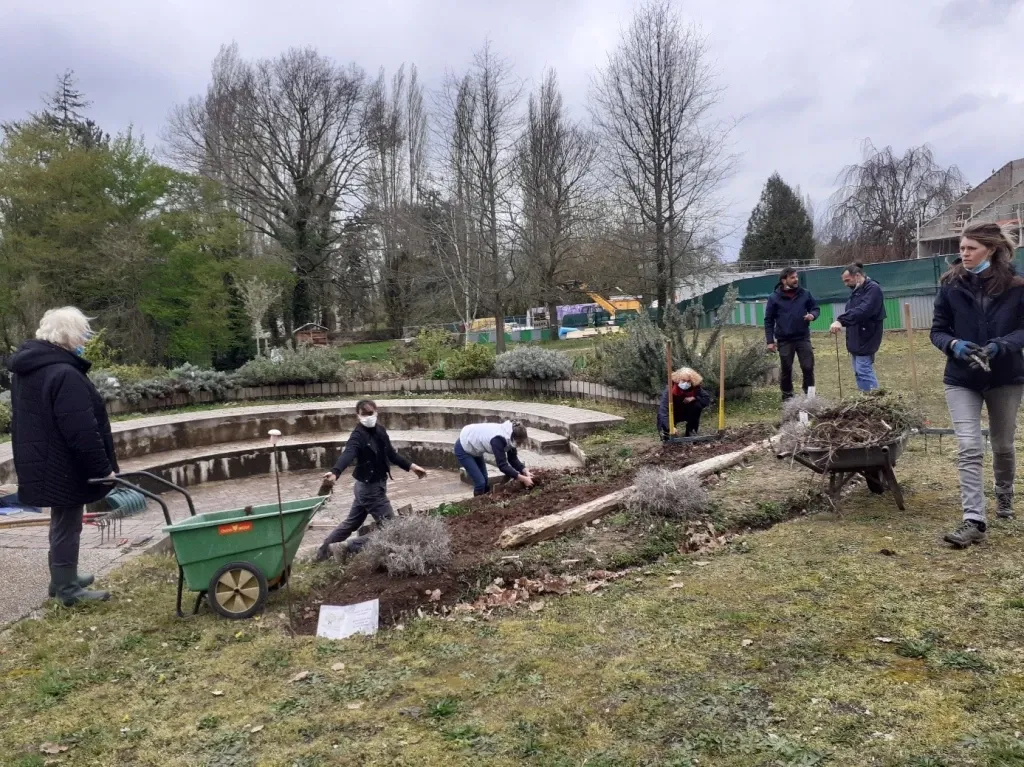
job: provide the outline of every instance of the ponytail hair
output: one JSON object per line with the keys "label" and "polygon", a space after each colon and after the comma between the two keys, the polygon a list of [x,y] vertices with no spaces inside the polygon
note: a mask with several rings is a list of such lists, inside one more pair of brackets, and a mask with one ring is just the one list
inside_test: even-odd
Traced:
{"label": "ponytail hair", "polygon": [[528,441],[528,435],[526,426],[520,421],[512,421],[512,442],[518,446],[525,446]]}
{"label": "ponytail hair", "polygon": [[[1011,231],[995,223],[978,223],[966,227],[961,234],[961,239],[971,239],[993,250],[990,260],[990,267],[980,275],[985,292],[990,296],[999,295],[1011,287],[1024,286],[1024,278],[1017,275],[1014,265],[1014,252],[1017,244]],[[965,279],[969,271],[959,261],[950,267],[942,277],[939,283],[944,284]]]}
{"label": "ponytail hair", "polygon": [[855,262],[848,265],[843,271],[853,277],[864,275],[863,263],[859,262]]}

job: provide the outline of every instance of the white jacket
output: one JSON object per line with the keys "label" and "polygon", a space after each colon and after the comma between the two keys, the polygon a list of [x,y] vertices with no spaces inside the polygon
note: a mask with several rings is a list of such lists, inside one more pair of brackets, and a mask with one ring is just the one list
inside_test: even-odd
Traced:
{"label": "white jacket", "polygon": [[502,437],[511,447],[513,425],[510,420],[500,424],[484,423],[466,425],[460,432],[459,440],[465,453],[479,458],[485,454],[493,454],[491,440],[497,436]]}

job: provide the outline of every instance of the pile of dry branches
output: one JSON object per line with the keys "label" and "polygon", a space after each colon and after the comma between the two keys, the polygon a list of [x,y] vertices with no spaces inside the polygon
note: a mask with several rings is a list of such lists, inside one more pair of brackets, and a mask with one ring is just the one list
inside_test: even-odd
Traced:
{"label": "pile of dry branches", "polygon": [[910,431],[923,426],[923,418],[917,409],[899,394],[878,391],[843,401],[833,406],[820,409],[811,416],[810,424],[805,425],[793,420],[782,428],[782,448],[786,453],[807,452],[825,452],[831,454],[838,450],[852,448],[868,448],[892,443]]}

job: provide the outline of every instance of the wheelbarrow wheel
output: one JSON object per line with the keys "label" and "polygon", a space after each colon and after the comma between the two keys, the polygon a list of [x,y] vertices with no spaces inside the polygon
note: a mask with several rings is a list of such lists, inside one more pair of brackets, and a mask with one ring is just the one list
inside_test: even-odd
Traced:
{"label": "wheelbarrow wheel", "polygon": [[886,487],[885,480],[881,472],[877,470],[863,472],[869,491],[874,494],[884,494]]}
{"label": "wheelbarrow wheel", "polygon": [[222,616],[231,619],[247,619],[263,609],[267,601],[268,585],[265,576],[259,568],[247,562],[234,562],[223,565],[211,578],[208,590],[208,601],[213,610]]}

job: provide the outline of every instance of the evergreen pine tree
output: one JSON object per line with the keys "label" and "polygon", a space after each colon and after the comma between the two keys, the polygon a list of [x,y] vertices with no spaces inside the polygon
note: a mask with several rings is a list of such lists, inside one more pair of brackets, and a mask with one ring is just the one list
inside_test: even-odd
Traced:
{"label": "evergreen pine tree", "polygon": [[57,85],[53,92],[44,98],[46,108],[34,118],[55,133],[65,133],[73,144],[88,149],[109,145],[109,135],[104,133],[92,119],[85,117],[84,112],[91,104],[78,87],[74,71],[69,69],[57,78]]}
{"label": "evergreen pine tree", "polygon": [[815,246],[812,221],[804,204],[794,190],[782,180],[778,173],[773,173],[767,181],[760,198],[749,219],[739,258],[742,262],[762,262],[769,261],[782,262],[810,260],[814,258]]}

